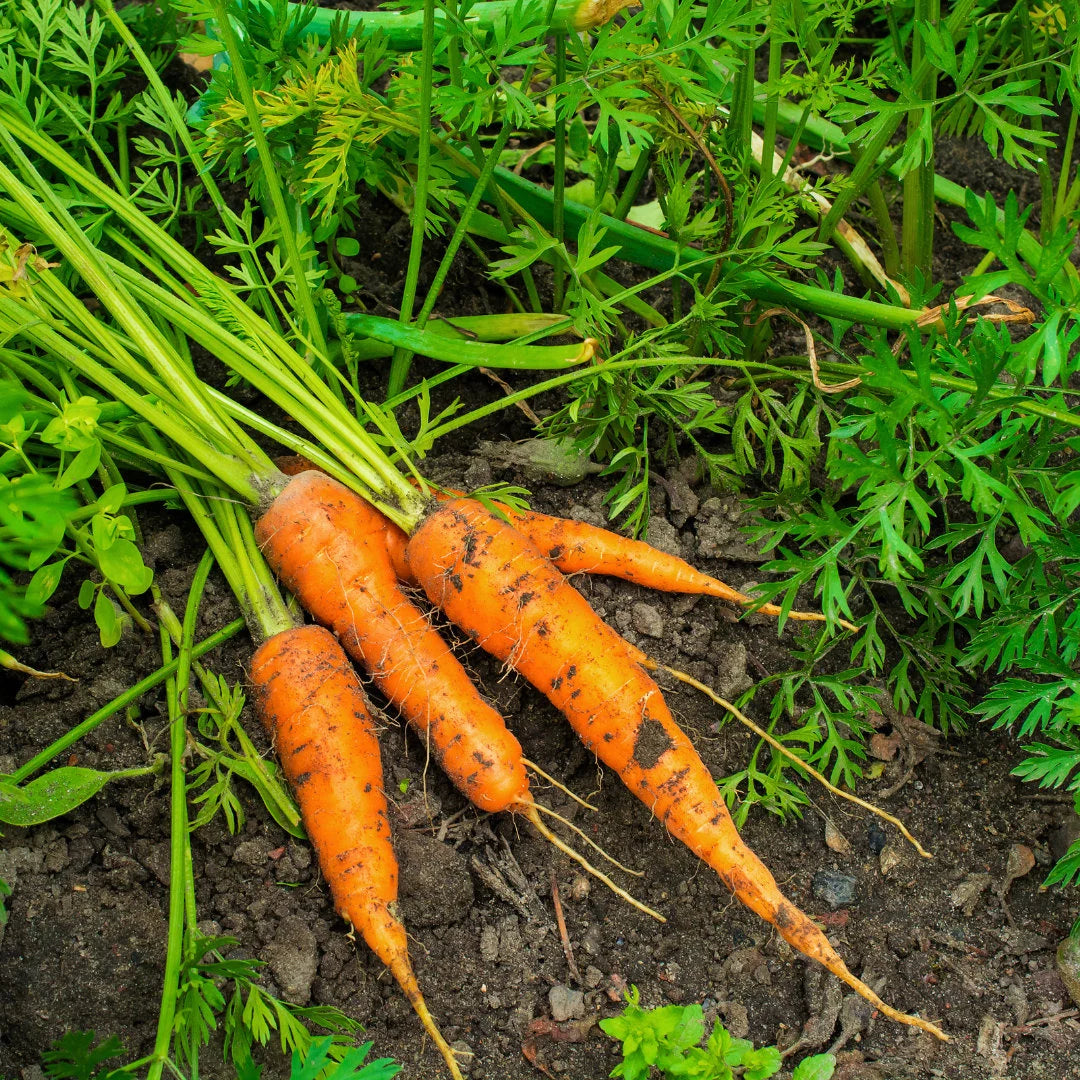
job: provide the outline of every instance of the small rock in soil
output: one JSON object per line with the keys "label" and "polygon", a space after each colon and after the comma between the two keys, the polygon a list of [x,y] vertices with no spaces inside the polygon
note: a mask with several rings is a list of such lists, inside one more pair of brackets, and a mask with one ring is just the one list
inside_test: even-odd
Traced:
{"label": "small rock in soil", "polygon": [[309,1002],[318,964],[318,954],[316,938],[303,919],[296,917],[287,917],[280,922],[275,939],[264,949],[264,955],[285,999],[291,1003],[302,1006]]}
{"label": "small rock in soil", "polygon": [[990,874],[969,874],[950,894],[950,900],[954,907],[960,908],[966,917],[972,917],[981,894],[990,886],[992,879]]}
{"label": "small rock in soil", "polygon": [[812,887],[813,896],[835,909],[849,906],[856,902],[858,879],[852,876],[828,870],[823,870],[814,875]]}
{"label": "small rock in soil", "polygon": [[269,850],[265,840],[247,840],[238,844],[233,853],[233,861],[253,868],[259,868],[264,867],[268,860]]}
{"label": "small rock in soil", "polygon": [[867,838],[869,847],[872,854],[879,855],[886,844],[888,839],[886,831],[876,822],[871,822],[867,830]]}
{"label": "small rock in soil", "polygon": [[1056,956],[1058,971],[1065,986],[1076,1005],[1080,1007],[1080,938],[1074,935],[1064,940],[1058,948]]}
{"label": "small rock in soil", "polygon": [[738,1002],[727,1001],[718,1003],[717,1008],[724,1021],[724,1025],[734,1038],[746,1038],[749,1033],[749,1014],[746,1006]]}
{"label": "small rock in soil", "polygon": [[988,1059],[989,1066],[995,1075],[1003,1074],[1007,1066],[1008,1060],[1003,1044],[1005,1023],[997,1020],[991,1015],[986,1015],[981,1019],[976,1048],[979,1054]]}
{"label": "small rock in soil", "polygon": [[654,606],[639,602],[634,604],[631,610],[631,622],[636,632],[658,639],[664,636],[664,620],[659,610]]}
{"label": "small rock in soil", "polygon": [[585,1011],[583,992],[572,989],[562,984],[558,984],[549,990],[549,1004],[553,1019],[557,1022],[583,1018]]}
{"label": "small rock in soil", "polygon": [[896,846],[887,844],[879,853],[879,864],[882,875],[887,875],[903,862],[903,856],[900,850]]}

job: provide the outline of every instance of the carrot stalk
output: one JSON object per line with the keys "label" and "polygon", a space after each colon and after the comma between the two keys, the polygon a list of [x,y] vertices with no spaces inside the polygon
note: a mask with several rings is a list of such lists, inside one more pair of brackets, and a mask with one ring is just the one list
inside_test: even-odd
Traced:
{"label": "carrot stalk", "polygon": [[405,928],[394,912],[397,898],[398,868],[392,845],[376,731],[359,682],[337,640],[324,627],[306,626],[280,632],[267,640],[254,655],[250,671],[257,711],[276,747],[284,771],[294,790],[309,834],[338,911],[359,932],[371,950],[388,967],[442,1055],[454,1080],[463,1078],[452,1051],[428,1011],[409,960]]}
{"label": "carrot stalk", "polygon": [[777,929],[794,948],[822,964],[890,1017],[947,1038],[934,1024],[887,1007],[872,990],[852,974],[822,931],[783,895],[770,872],[740,838],[716,784],[685,733],[675,723],[654,680],[631,657],[622,638],[607,626],[534,544],[479,504],[465,499],[448,502],[433,510],[409,540],[408,564],[432,602],[490,653],[516,669],[562,711],[583,741],[664,824],[670,833],[715,870],[740,901]]}

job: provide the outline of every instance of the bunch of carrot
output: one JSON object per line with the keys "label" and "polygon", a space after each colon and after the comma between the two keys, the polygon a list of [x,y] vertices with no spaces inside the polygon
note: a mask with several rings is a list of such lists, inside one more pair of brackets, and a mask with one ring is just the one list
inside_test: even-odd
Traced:
{"label": "bunch of carrot", "polygon": [[[749,599],[678,560],[604,531],[527,513],[505,520],[471,499],[437,499],[408,480],[301,355],[204,267],[59,148],[47,147],[19,120],[7,117],[6,147],[26,183],[0,160],[0,182],[24,222],[50,243],[115,322],[87,318],[83,300],[49,269],[34,270],[30,288],[0,296],[0,331],[26,349],[26,364],[52,363],[124,405],[175,448],[147,452],[148,469],[170,460],[174,484],[193,474],[211,492],[240,500],[254,517],[258,549],[251,544],[234,584],[259,640],[266,639],[251,668],[255,697],[294,787],[336,905],[394,973],[456,1077],[460,1069],[425,1006],[408,963],[404,930],[393,915],[396,879],[377,752],[362,694],[340,646],[369,673],[376,686],[421,734],[454,784],[482,810],[517,812],[575,857],[542,823],[520,745],[400,584],[415,581],[434,605],[494,656],[515,668],[563,712],[583,741],[692,851],[714,868],[740,900],[772,924],[798,950],[822,963],[889,1016],[942,1035],[935,1026],[887,1007],[847,967],[819,929],[783,896],[769,871],[740,840],[715,783],[634,650],[599,618],[564,575],[587,570],[615,574],[655,588],[706,593],[744,604]],[[201,383],[185,350],[188,336],[260,390],[309,431],[311,444],[280,432],[284,444],[300,449],[334,476],[308,470],[289,479],[244,429],[247,424],[272,437],[277,429]],[[135,228],[159,256],[147,264],[158,282],[99,252],[15,142],[15,134]],[[257,618],[268,589],[254,570],[263,557],[316,620],[331,631],[296,626],[283,605]]]}

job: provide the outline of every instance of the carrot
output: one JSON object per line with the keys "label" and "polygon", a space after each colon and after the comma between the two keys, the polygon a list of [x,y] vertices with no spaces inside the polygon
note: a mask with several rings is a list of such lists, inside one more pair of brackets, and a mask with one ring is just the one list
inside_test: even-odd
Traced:
{"label": "carrot", "polygon": [[663,922],[661,915],[639,902],[550,831],[539,818],[540,811],[558,817],[533,798],[520,745],[499,713],[483,699],[458,660],[421,611],[401,591],[385,546],[384,517],[360,497],[320,471],[298,473],[256,524],[255,534],[268,563],[314,617],[337,634],[345,650],[372,675],[373,681],[423,738],[446,775],[473,804],[487,812],[509,811],[523,815],[545,838],[632,905]]}
{"label": "carrot", "polygon": [[[407,533],[383,515],[379,514],[384,534],[385,544],[397,579],[405,585],[415,585],[405,559],[405,550],[408,538]],[[273,463],[287,476],[294,477],[305,471],[322,471],[303,455],[280,455]]]}
{"label": "carrot", "polygon": [[[519,532],[526,536],[566,575],[585,573],[617,577],[656,591],[712,596],[740,606],[754,604],[754,599],[716,578],[701,572],[681,558],[659,550],[648,544],[587,523],[532,511],[521,511],[496,502],[496,507],[508,517]],[[386,545],[399,580],[408,585],[417,584],[404,556],[409,534],[384,518]],[[278,467],[289,475],[312,465],[304,457],[297,455],[275,460]],[[821,613],[790,610],[787,617],[797,621],[825,621]],[[441,502],[464,496],[463,492],[448,489],[434,494]],[[765,615],[778,616],[783,612],[780,606],[768,603],[756,609]],[[844,619],[837,619],[838,625],[857,633],[858,627]]]}
{"label": "carrot", "polygon": [[822,931],[783,895],[769,871],[739,837],[718,788],[691,743],[672,718],[657,685],[632,657],[621,637],[608,627],[535,545],[475,501],[461,499],[434,508],[408,542],[408,563],[431,601],[489,652],[515,668],[562,711],[583,741],[664,824],[670,833],[711,866],[742,903],[776,928],[793,947],[823,965],[892,1018],[947,1037],[930,1022],[895,1011],[850,972]]}
{"label": "carrot", "polygon": [[316,620],[335,631],[347,653],[370,673],[376,685],[426,741],[441,767],[469,800],[485,811],[498,812],[532,801],[520,745],[498,712],[485,702],[457,659],[420,610],[400,590],[384,543],[385,518],[368,503],[325,474],[311,471],[296,475],[256,524],[256,538],[270,566]]}
{"label": "carrot", "polygon": [[277,750],[284,771],[295,792],[305,824],[338,912],[363,936],[365,942],[392,973],[457,1080],[462,1076],[452,1051],[429,1013],[409,960],[405,927],[395,915],[398,887],[398,867],[391,840],[378,743],[372,719],[355,672],[334,636],[319,626],[304,626],[283,631],[269,638],[254,655],[250,671],[256,709]]}
{"label": "carrot", "polygon": [[[528,511],[511,511],[507,513],[517,530],[525,535],[565,574],[589,573],[617,577],[656,591],[706,595],[739,605],[753,605],[754,599],[715,578],[699,571],[683,559],[657,549],[648,544],[584,522]],[[823,621],[825,616],[815,612],[788,611],[788,617],[794,620]],[[779,616],[783,609],[768,602],[756,610],[768,615]],[[837,622],[846,629],[856,631],[858,627],[842,619]]]}

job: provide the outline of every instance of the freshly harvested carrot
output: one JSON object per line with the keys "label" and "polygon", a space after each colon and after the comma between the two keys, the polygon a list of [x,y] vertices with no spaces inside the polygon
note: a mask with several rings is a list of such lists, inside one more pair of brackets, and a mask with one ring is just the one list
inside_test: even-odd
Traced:
{"label": "freshly harvested carrot", "polygon": [[[712,596],[740,606],[753,605],[754,599],[716,578],[703,573],[681,558],[659,550],[648,544],[587,523],[529,510],[521,511],[496,502],[496,507],[510,519],[516,529],[527,537],[566,575],[585,573],[616,577],[656,591]],[[406,584],[416,584],[405,557],[408,534],[387,519],[383,519],[387,548],[399,580]],[[290,475],[312,466],[304,457],[297,455],[275,461],[280,469]],[[796,621],[825,621],[821,613],[791,610],[787,616]],[[465,496],[463,492],[448,489],[434,492],[435,498],[445,501]],[[756,610],[766,615],[780,616],[782,608],[769,602]],[[856,633],[859,627],[846,620],[838,618],[838,625]]]}
{"label": "freshly harvested carrot", "polygon": [[408,563],[432,602],[490,653],[514,667],[563,712],[583,741],[665,825],[669,832],[715,869],[739,900],[776,928],[795,949],[821,963],[889,1017],[947,1038],[930,1022],[895,1011],[850,972],[822,931],[783,895],[770,872],[740,838],[717,786],[691,743],[672,718],[657,685],[631,656],[622,638],[606,624],[534,544],[475,501],[460,499],[436,507],[408,541]]}
{"label": "freshly harvested carrot", "polygon": [[334,631],[351,657],[366,668],[381,691],[422,736],[442,768],[469,800],[485,811],[498,812],[532,800],[520,745],[496,710],[484,700],[446,643],[399,587],[384,543],[386,519],[364,500],[322,472],[309,471],[297,475],[256,524],[256,538],[270,566],[316,620]]}
{"label": "freshly harvested carrot", "polygon": [[256,525],[255,534],[268,563],[314,618],[335,631],[346,651],[370,673],[377,686],[422,737],[445,774],[474,805],[488,812],[508,811],[522,814],[543,836],[632,905],[663,922],[661,915],[639,902],[550,831],[538,815],[552,812],[533,800],[521,747],[500,714],[483,699],[458,660],[421,611],[400,590],[385,544],[386,519],[367,502],[322,472],[311,471],[297,474]]}
{"label": "freshly harvested carrot", "polygon": [[311,625],[283,631],[269,638],[254,655],[250,671],[256,709],[274,744],[284,771],[295,792],[305,825],[338,911],[362,936],[366,943],[392,973],[442,1055],[454,1080],[463,1080],[454,1055],[427,1008],[408,957],[406,929],[394,913],[398,890],[398,866],[392,845],[378,743],[372,719],[355,672],[335,638],[324,628]]}
{"label": "freshly harvested carrot", "polygon": [[[699,571],[683,559],[657,549],[648,544],[584,522],[528,511],[507,511],[516,529],[525,535],[565,574],[588,573],[616,577],[656,591],[712,596],[740,606],[754,604],[754,599],[715,578]],[[791,610],[787,617],[801,621],[824,621],[825,616],[819,613]],[[756,610],[765,615],[780,616],[782,608],[768,602]],[[857,631],[857,626],[839,618],[838,624],[851,631]]]}

